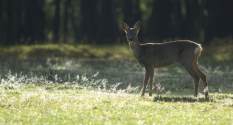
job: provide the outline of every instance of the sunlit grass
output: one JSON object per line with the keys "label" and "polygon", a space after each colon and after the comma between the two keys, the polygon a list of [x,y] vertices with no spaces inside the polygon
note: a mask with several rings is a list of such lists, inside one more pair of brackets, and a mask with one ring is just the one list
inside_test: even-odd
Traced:
{"label": "sunlit grass", "polygon": [[7,57],[12,57],[21,59],[34,58],[41,57],[45,58],[50,57],[68,57],[89,58],[94,58],[115,59],[128,59],[133,57],[130,53],[127,45],[115,45],[117,44],[111,45],[106,45],[78,44],[65,44],[59,43],[61,44],[43,44],[25,45],[21,45],[6,47],[5,46],[1,47],[0,48],[0,56]]}
{"label": "sunlit grass", "polygon": [[[207,125],[217,124],[220,125],[231,125],[233,122],[233,94],[216,94],[218,93],[211,94],[212,101],[201,102],[197,101],[191,102],[183,100],[173,101],[166,101],[160,100],[154,101],[153,97],[149,97],[147,96],[143,98],[136,94],[130,94],[119,92],[114,93],[80,88],[76,86],[77,87],[64,88],[64,85],[38,85],[32,84],[30,85],[24,85],[19,88],[9,89],[0,87],[0,124],[52,124],[56,125],[63,124],[82,124],[89,125],[118,124],[120,125],[125,124],[129,125],[134,124],[138,125],[145,124],[168,125],[172,124],[175,125],[200,125],[198,124]],[[168,95],[166,96],[172,98],[177,97],[174,95],[172,96]],[[192,98],[194,97],[188,96],[186,98]]]}
{"label": "sunlit grass", "polygon": [[[233,110],[232,75],[233,45],[223,44],[204,47],[204,52],[200,59],[200,63],[208,77],[211,100],[205,100],[200,94],[197,99],[192,96],[193,92],[192,79],[180,66],[170,66],[156,71],[154,84],[159,83],[166,89],[161,96],[149,97],[147,96],[143,98],[139,96],[139,89],[143,79],[144,69],[137,62],[133,61],[133,55],[127,45],[99,45],[71,44],[45,44],[41,45],[25,45],[6,47],[0,47],[0,58],[2,59],[0,63],[0,124],[56,124],[82,124],[86,125],[121,124],[145,124],[168,125],[172,124],[182,125],[193,124],[210,125],[214,124],[221,125],[229,125],[233,124]],[[201,84],[199,93],[202,91]]]}
{"label": "sunlit grass", "polygon": [[[48,43],[46,44],[22,45],[18,45],[6,47],[4,46],[0,47],[0,57],[11,57],[20,59],[35,58],[42,58],[59,57],[63,57],[88,58],[109,59],[121,59],[134,60],[133,54],[127,44],[100,45],[88,44],[61,43],[57,44]],[[204,46],[204,51],[200,60],[200,61],[204,60],[204,62],[209,62],[207,61],[216,62],[229,62],[233,60],[233,45],[229,42],[227,43],[217,43],[212,45]]]}

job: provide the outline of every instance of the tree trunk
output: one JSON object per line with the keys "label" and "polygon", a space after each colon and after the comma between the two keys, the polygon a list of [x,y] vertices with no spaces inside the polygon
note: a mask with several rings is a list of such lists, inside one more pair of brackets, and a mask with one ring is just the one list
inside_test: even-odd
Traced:
{"label": "tree trunk", "polygon": [[60,4],[61,0],[54,0],[54,4],[55,8],[54,9],[53,24],[53,39],[52,37],[53,42],[58,42],[60,39],[60,8],[61,10]]}
{"label": "tree trunk", "polygon": [[225,37],[230,36],[232,39],[233,33],[233,15],[232,17],[233,7],[232,9],[233,1],[231,0],[207,0],[208,21],[207,30],[206,32],[207,36],[207,41],[211,41],[213,38],[220,37]]}
{"label": "tree trunk", "polygon": [[24,19],[25,36],[25,40],[24,43],[29,43],[29,44],[37,42],[40,42],[45,40],[45,35],[44,28],[45,20],[43,8],[44,2],[43,0],[27,0],[27,2],[25,2]]}
{"label": "tree trunk", "polygon": [[70,14],[69,16],[71,5],[71,0],[65,0],[64,7],[63,23],[63,41],[66,42],[67,40],[68,31],[68,27],[70,16],[69,18]]}
{"label": "tree trunk", "polygon": [[140,4],[140,0],[123,0],[123,11],[124,21],[128,23],[128,24],[132,26],[136,21],[141,20],[141,14],[139,6]]}
{"label": "tree trunk", "polygon": [[187,38],[197,41],[202,42],[204,42],[204,36],[205,20],[206,18],[204,14],[204,7],[205,5],[204,0],[192,0],[190,1],[186,1],[187,11],[187,16],[185,24],[186,30],[187,35],[186,33]]}
{"label": "tree trunk", "polygon": [[99,19],[97,11],[98,1],[94,0],[80,0],[80,19],[81,17],[80,24],[80,39],[85,41],[86,42],[92,42],[96,41],[97,35],[97,28],[98,24],[97,19],[98,17]]}
{"label": "tree trunk", "polygon": [[116,42],[117,35],[118,31],[118,28],[116,20],[115,4],[114,4],[113,0],[102,0],[100,4],[101,4],[98,21],[98,30],[97,34],[98,34],[97,42],[102,43],[111,43]]}
{"label": "tree trunk", "polygon": [[174,37],[172,26],[172,4],[171,0],[155,0],[153,4],[152,13],[150,17],[148,22],[149,24],[147,28],[147,32],[149,39],[154,39],[159,40],[168,39],[172,37]]}

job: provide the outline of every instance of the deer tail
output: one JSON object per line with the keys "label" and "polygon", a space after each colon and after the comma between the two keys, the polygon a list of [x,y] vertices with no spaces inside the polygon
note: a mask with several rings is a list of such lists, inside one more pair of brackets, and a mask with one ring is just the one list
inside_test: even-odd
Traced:
{"label": "deer tail", "polygon": [[203,49],[201,45],[202,44],[198,44],[198,46],[196,47],[194,52],[197,57],[199,57],[200,56]]}

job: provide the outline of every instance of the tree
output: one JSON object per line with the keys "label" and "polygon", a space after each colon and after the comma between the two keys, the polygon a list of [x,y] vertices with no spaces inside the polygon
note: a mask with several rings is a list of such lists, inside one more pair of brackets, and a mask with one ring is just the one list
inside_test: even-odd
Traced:
{"label": "tree", "polygon": [[[195,41],[208,43],[210,41],[214,38],[233,37],[233,18],[232,14],[233,10],[232,6],[233,2],[232,0],[150,0],[146,1],[140,0],[47,0],[0,0],[0,43],[5,44],[32,43],[45,41],[51,38],[53,42],[62,41],[60,40],[66,41],[70,38],[76,41],[95,42],[99,44],[115,42],[120,37],[119,32],[119,26],[118,21],[124,21],[133,26],[136,21],[141,20],[146,24],[144,32],[146,39],[161,40],[178,38],[195,40]],[[143,33],[141,32],[139,35],[140,40]]]}
{"label": "tree", "polygon": [[232,13],[233,11],[232,4],[233,6],[233,1],[231,0],[207,0],[208,21],[207,30],[207,41],[211,41],[213,38],[218,37],[222,37],[233,36],[233,17]]}
{"label": "tree", "polygon": [[5,44],[12,44],[16,42],[16,31],[15,29],[19,28],[16,26],[19,26],[15,23],[17,23],[16,20],[16,2],[12,3],[10,2],[12,1],[7,1],[6,4],[7,9],[6,10],[6,23],[5,21],[6,27],[5,26],[6,30],[6,39],[7,43]]}
{"label": "tree", "polygon": [[97,9],[98,1],[94,0],[80,0],[80,32],[79,37],[80,35],[80,40],[88,41],[93,42],[96,40],[97,34],[97,20],[98,16]]}
{"label": "tree", "polygon": [[61,0],[54,0],[54,9],[53,24],[53,42],[56,42],[60,40],[60,19],[61,7],[60,3],[61,5]]}
{"label": "tree", "polygon": [[116,41],[117,37],[118,30],[115,8],[114,0],[102,0],[100,3],[100,11],[98,13],[99,16],[97,20],[98,21],[97,26],[98,24],[97,38],[97,42],[102,43],[111,43]]}
{"label": "tree", "polygon": [[174,33],[172,27],[172,0],[154,0],[153,4],[152,13],[150,17],[148,22],[147,33],[149,38],[152,39],[156,39],[158,40],[165,39],[169,38],[174,37]]}
{"label": "tree", "polygon": [[141,14],[139,4],[140,4],[140,0],[123,0],[122,10],[123,14],[123,20],[128,23],[128,24],[133,25],[136,21],[141,20]]}
{"label": "tree", "polygon": [[68,26],[70,17],[70,11],[72,6],[71,5],[71,0],[65,0],[64,2],[64,6],[63,21],[63,40],[64,42],[67,41],[68,30]]}
{"label": "tree", "polygon": [[185,29],[184,34],[185,32],[185,37],[187,37],[189,39],[196,40],[194,41],[204,42],[205,36],[206,18],[205,11],[205,0],[188,0],[190,1],[186,1],[186,8],[187,14],[184,23]]}

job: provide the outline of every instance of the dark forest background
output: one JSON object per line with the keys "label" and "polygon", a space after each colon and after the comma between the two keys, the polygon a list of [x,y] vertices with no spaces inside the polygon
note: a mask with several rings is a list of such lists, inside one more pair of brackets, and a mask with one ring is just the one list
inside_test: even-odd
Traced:
{"label": "dark forest background", "polygon": [[77,42],[104,44],[107,43],[114,43],[122,41],[122,33],[120,30],[120,24],[124,21],[132,26],[137,20],[141,20],[143,23],[143,27],[140,36],[143,39],[153,40],[184,39],[189,39],[208,44],[216,38],[232,38],[233,30],[233,0],[0,0],[0,42],[2,45],[21,44],[43,43],[48,41],[56,43],[59,42]]}

